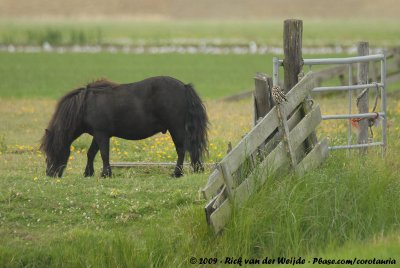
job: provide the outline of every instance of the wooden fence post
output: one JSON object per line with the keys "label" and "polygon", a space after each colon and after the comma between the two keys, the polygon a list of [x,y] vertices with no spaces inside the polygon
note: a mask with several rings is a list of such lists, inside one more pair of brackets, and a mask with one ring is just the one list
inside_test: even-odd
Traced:
{"label": "wooden fence post", "polygon": [[[360,90],[359,94],[357,97],[357,103],[358,113],[369,113],[368,93],[368,89],[363,89],[365,90]],[[368,82],[369,62],[358,63],[358,70],[357,74],[358,78],[358,83],[359,85],[363,84],[367,84]],[[363,144],[368,143],[368,119],[361,119],[359,123],[358,144]],[[369,54],[369,46],[368,42],[359,42],[358,47],[358,56],[364,56]],[[364,155],[367,151],[367,147],[363,147],[365,148],[360,148],[360,153]]]}
{"label": "wooden fence post", "polygon": [[284,63],[283,61],[284,69],[284,91],[285,93],[289,92],[292,87],[298,82],[298,75],[302,68],[303,63],[302,52],[302,40],[303,26],[303,22],[300,20],[289,19],[284,21],[284,34],[283,38],[284,54]]}
{"label": "wooden fence post", "polygon": [[254,125],[256,125],[259,119],[263,117],[271,110],[274,105],[272,99],[271,93],[272,83],[272,78],[262,73],[257,73],[254,79],[255,80],[254,101]]}
{"label": "wooden fence post", "polygon": [[[298,83],[299,75],[302,69],[303,64],[302,51],[302,42],[303,24],[301,20],[288,19],[284,21],[284,31],[283,35],[284,43],[284,60],[283,64],[284,68],[284,92],[288,92]],[[304,143],[304,152],[306,153],[312,150],[312,149],[317,143],[317,138],[315,132],[312,132]],[[306,99],[311,99],[310,95],[308,95],[302,106],[302,114],[303,116],[312,109],[310,102]]]}

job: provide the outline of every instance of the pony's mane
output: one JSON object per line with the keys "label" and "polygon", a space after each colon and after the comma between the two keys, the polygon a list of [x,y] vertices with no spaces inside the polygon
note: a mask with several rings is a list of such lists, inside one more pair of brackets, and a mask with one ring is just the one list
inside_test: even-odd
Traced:
{"label": "pony's mane", "polygon": [[64,95],[58,102],[54,113],[51,119],[44,135],[41,141],[40,149],[48,155],[53,156],[57,154],[71,137],[81,122],[86,100],[87,93],[87,89],[92,89],[113,88],[119,85],[119,84],[103,79],[99,79],[86,85],[86,87],[81,87],[73,90]]}
{"label": "pony's mane", "polygon": [[119,85],[119,84],[112,82],[106,79],[102,78],[103,79],[99,79],[88,84],[87,84],[86,88],[98,88],[111,87],[115,87]]}
{"label": "pony's mane", "polygon": [[73,133],[78,125],[80,123],[86,97],[86,91],[84,87],[71,90],[59,100],[56,106],[55,111],[51,119],[44,135],[41,140],[40,149],[48,155],[52,156],[56,155]]}

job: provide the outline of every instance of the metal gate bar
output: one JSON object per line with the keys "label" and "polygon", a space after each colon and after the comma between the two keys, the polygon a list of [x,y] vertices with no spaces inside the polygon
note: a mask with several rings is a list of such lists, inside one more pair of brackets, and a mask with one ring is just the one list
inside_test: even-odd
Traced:
{"label": "metal gate bar", "polygon": [[[348,69],[349,67],[348,74],[348,85],[351,86],[353,85],[353,68],[352,64],[348,64]],[[352,134],[352,125],[350,119],[348,122],[348,139],[347,145],[350,146],[351,146]],[[351,114],[352,112],[352,92],[350,89],[348,92],[348,107],[349,105],[348,113]]]}
{"label": "metal gate bar", "polygon": [[313,92],[317,92],[336,91],[342,91],[355,90],[369,88],[375,88],[377,87],[382,88],[384,85],[381,83],[374,83],[370,84],[355,85],[343,86],[339,86],[321,87],[317,87],[312,90]]}
{"label": "metal gate bar", "polygon": [[[351,122],[348,123],[348,144],[346,145],[333,146],[329,147],[330,150],[345,149],[350,149],[374,146],[382,146],[382,152],[385,153],[387,144],[387,114],[386,79],[386,53],[372,55],[341,58],[303,59],[304,65],[312,66],[313,65],[338,64],[344,64],[348,65],[349,71],[349,75],[348,86],[340,86],[318,87],[314,88],[312,92],[343,91],[348,91],[348,106],[349,110],[348,114],[330,115],[321,116],[323,120],[340,119],[365,118],[375,118],[377,115],[382,118],[382,142],[375,142],[363,144],[351,144],[352,135],[351,128]],[[381,111],[377,113],[372,113],[352,114],[352,91],[355,90],[365,89],[368,88],[375,88],[379,89],[381,97]],[[372,62],[375,61],[381,61],[381,81],[368,84],[357,85],[353,85],[352,76],[353,78],[353,68],[351,64],[365,62]],[[273,84],[278,86],[279,76],[279,67],[283,65],[283,61],[274,56],[273,61]]]}
{"label": "metal gate bar", "polygon": [[356,149],[365,147],[378,146],[382,146],[384,145],[383,142],[373,142],[375,143],[358,144],[349,145],[345,145],[333,146],[329,147],[330,150],[347,149]]}
{"label": "metal gate bar", "polygon": [[330,115],[326,115],[322,116],[323,121],[324,120],[339,119],[343,119],[362,118],[374,118],[378,116],[383,117],[385,113],[381,112],[376,112],[378,113],[371,113],[353,114],[346,114]]}

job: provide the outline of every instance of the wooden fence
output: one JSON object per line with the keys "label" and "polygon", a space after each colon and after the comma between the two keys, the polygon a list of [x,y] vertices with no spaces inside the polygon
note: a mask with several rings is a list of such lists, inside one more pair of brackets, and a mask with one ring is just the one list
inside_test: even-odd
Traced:
{"label": "wooden fence", "polygon": [[291,167],[293,171],[300,175],[306,171],[319,165],[328,156],[328,148],[326,139],[320,142],[315,141],[308,150],[304,150],[303,144],[314,131],[321,121],[320,105],[316,105],[304,113],[304,108],[307,97],[316,84],[315,74],[310,72],[287,93],[287,102],[274,106],[255,126],[223,159],[209,177],[208,183],[202,190],[204,197],[209,201],[205,208],[207,222],[211,225],[216,234],[223,229],[235,207],[240,207],[259,187],[265,183],[267,177],[279,170],[287,170]]}

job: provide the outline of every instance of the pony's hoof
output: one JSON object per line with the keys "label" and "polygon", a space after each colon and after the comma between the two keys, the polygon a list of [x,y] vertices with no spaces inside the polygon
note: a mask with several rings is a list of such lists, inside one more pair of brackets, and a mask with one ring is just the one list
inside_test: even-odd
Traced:
{"label": "pony's hoof", "polygon": [[172,172],[171,177],[176,178],[182,177],[183,175],[183,173],[173,173]]}
{"label": "pony's hoof", "polygon": [[84,173],[84,177],[92,177],[94,175],[94,171],[85,171]]}
{"label": "pony's hoof", "polygon": [[111,169],[105,169],[107,170],[103,170],[101,174],[102,179],[103,178],[107,178],[112,176],[112,174]]}
{"label": "pony's hoof", "polygon": [[101,176],[103,178],[108,178],[112,177],[112,174],[110,173],[102,173]]}

